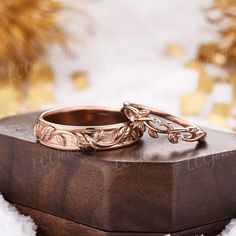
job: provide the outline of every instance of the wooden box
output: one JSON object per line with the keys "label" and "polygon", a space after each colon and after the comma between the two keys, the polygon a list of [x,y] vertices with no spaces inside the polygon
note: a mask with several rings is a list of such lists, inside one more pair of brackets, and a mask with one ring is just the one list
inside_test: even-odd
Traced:
{"label": "wooden box", "polygon": [[145,136],[142,141],[130,147],[111,151],[103,151],[97,152],[93,155],[86,155],[79,152],[53,150],[36,143],[33,133],[33,127],[37,113],[0,119],[0,191],[7,200],[15,204],[23,213],[31,215],[39,227],[39,235],[56,236],[87,236],[150,235],[164,235],[168,233],[172,235],[217,235],[236,213],[236,135],[210,130],[208,130],[207,144],[187,143],[182,143],[175,145],[169,143],[166,137],[162,136],[158,141]]}

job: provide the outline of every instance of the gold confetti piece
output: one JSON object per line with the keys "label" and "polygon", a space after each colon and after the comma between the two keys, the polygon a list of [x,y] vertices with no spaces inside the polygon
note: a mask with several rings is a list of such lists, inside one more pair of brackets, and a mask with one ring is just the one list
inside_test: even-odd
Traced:
{"label": "gold confetti piece", "polygon": [[224,65],[226,62],[226,56],[222,53],[216,53],[213,58],[213,62],[218,65]]}
{"label": "gold confetti piece", "polygon": [[200,91],[193,91],[195,92],[190,92],[185,94],[181,96],[180,101],[180,108],[183,115],[198,115],[203,109],[205,103],[207,99],[207,94]]}
{"label": "gold confetti piece", "polygon": [[236,7],[236,3],[235,0],[215,0],[215,3],[216,7],[222,8],[229,7]]}
{"label": "gold confetti piece", "polygon": [[230,71],[229,78],[230,82],[235,85],[236,85],[236,71],[232,71],[231,73]]}
{"label": "gold confetti piece", "polygon": [[167,46],[166,51],[166,53],[171,56],[178,57],[183,55],[184,54],[184,50],[182,46],[179,44],[175,43],[171,43]]}
{"label": "gold confetti piece", "polygon": [[231,50],[228,54],[228,62],[229,66],[235,66],[236,60],[236,46],[235,48],[231,48]]}
{"label": "gold confetti piece", "polygon": [[90,84],[86,74],[82,72],[75,72],[71,77],[75,88],[80,91],[81,90],[82,90],[86,89],[89,85]]}
{"label": "gold confetti piece", "polygon": [[44,105],[50,103],[54,101],[53,90],[53,85],[51,85],[46,83],[44,84],[37,84],[30,87],[29,87],[27,95],[26,104],[27,109],[32,110],[30,111],[35,110],[40,108]]}
{"label": "gold confetti piece", "polygon": [[200,47],[198,51],[198,59],[203,62],[213,63],[217,65],[221,66],[225,64],[227,59],[225,53],[226,52],[222,49],[220,49],[218,45],[213,43],[208,43],[210,44],[204,44],[201,46]]}
{"label": "gold confetti piece", "polygon": [[213,83],[216,84],[229,84],[231,82],[228,78],[218,77],[214,77],[213,79]]}
{"label": "gold confetti piece", "polygon": [[198,87],[197,85],[198,90],[204,93],[211,93],[213,89],[213,79],[204,71],[203,71],[199,74]]}
{"label": "gold confetti piece", "polygon": [[213,104],[213,106],[212,113],[215,114],[225,117],[229,116],[231,112],[233,106],[231,105],[233,104],[221,103],[217,103]]}
{"label": "gold confetti piece", "polygon": [[198,60],[192,60],[188,62],[184,65],[187,67],[187,68],[197,70],[195,71],[202,72],[204,69],[204,67],[202,63]]}
{"label": "gold confetti piece", "polygon": [[214,124],[222,127],[223,128],[227,128],[227,118],[218,114],[212,113],[211,113],[208,118],[210,122],[214,123]]}

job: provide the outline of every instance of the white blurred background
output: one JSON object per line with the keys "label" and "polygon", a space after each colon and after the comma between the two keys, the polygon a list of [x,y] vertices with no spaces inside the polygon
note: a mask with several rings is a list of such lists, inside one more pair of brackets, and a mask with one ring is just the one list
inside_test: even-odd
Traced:
{"label": "white blurred background", "polygon": [[[70,0],[66,1],[75,11],[83,9],[89,16],[89,21],[78,20],[78,26],[70,24],[71,16],[64,16],[64,24],[66,29],[73,34],[78,35],[78,29],[82,26],[87,28],[89,23],[90,34],[79,33],[81,38],[70,43],[69,50],[74,55],[70,58],[66,56],[56,48],[51,52],[51,61],[56,71],[57,84],[56,89],[56,103],[49,106],[74,105],[100,105],[121,107],[123,101],[136,102],[154,106],[177,115],[180,113],[179,98],[181,94],[191,91],[196,87],[197,73],[184,67],[184,64],[195,56],[198,45],[216,35],[207,23],[202,10],[209,1],[197,0],[168,0],[164,1],[158,0],[128,0],[124,1],[108,0],[86,1]],[[75,90],[69,78],[74,70],[85,71],[88,75],[90,82],[89,88],[79,92]],[[184,50],[183,56],[174,58],[167,55],[166,50],[169,43],[176,43],[182,46]],[[197,118],[191,117],[187,118],[201,124],[210,126],[204,113]],[[208,111],[212,100],[214,96],[209,99]]]}

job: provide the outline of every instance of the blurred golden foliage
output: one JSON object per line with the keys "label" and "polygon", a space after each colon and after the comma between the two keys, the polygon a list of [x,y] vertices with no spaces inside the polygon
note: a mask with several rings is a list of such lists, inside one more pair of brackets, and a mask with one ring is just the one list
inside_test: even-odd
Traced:
{"label": "blurred golden foliage", "polygon": [[20,77],[25,77],[26,68],[42,57],[53,43],[63,43],[66,41],[67,37],[59,25],[58,13],[64,9],[63,5],[59,2],[55,0],[0,0],[0,36],[1,40],[0,47],[0,77],[6,78],[17,79]]}
{"label": "blurred golden foliage", "polygon": [[38,109],[44,104],[49,103],[54,101],[53,93],[54,81],[54,73],[52,69],[46,62],[40,61],[37,63],[35,63],[30,74],[29,73],[28,82],[28,87],[26,97],[26,106],[27,110],[34,110]]}
{"label": "blurred golden foliage", "polygon": [[[89,33],[91,26],[88,14],[81,9],[72,7],[66,4],[62,4],[59,0],[0,0],[0,105],[1,107],[0,116],[11,115],[30,110],[35,110],[41,108],[44,104],[49,103],[54,101],[53,91],[54,87],[54,72],[50,65],[46,60],[48,51],[52,45],[57,44],[62,46],[66,46],[67,41],[72,38],[78,39],[78,36],[73,37],[64,32],[62,25],[63,23],[60,13],[70,9],[70,13],[74,12],[76,18],[73,19],[77,26],[82,26],[86,33]],[[73,82],[75,87],[79,90],[83,89],[89,85],[87,77],[83,74],[73,74]],[[82,23],[77,25],[78,18]]]}
{"label": "blurred golden foliage", "polygon": [[53,101],[53,83],[54,77],[53,72],[49,65],[44,61],[44,57],[52,45],[56,43],[62,45],[66,42],[68,38],[61,28],[59,22],[59,14],[65,7],[59,1],[55,0],[0,0],[0,101],[1,109],[0,116],[16,114],[26,109],[37,109],[44,103]]}
{"label": "blurred golden foliage", "polygon": [[15,83],[12,82],[7,80],[0,80],[0,108],[1,106],[0,113],[0,117],[6,115],[14,115],[20,112],[21,112],[21,105],[23,101],[24,96],[23,89],[23,85],[22,81],[19,80]]}
{"label": "blurred golden foliage", "polygon": [[[186,67],[196,70],[199,76],[198,85],[195,92],[192,95],[193,99],[189,99],[187,95],[183,95],[181,98],[181,110],[183,114],[189,115],[190,113],[196,115],[202,112],[205,104],[201,97],[197,96],[200,92],[205,94],[206,98],[211,94],[216,84],[219,85],[227,83],[232,87],[231,101],[228,103],[216,103],[212,105],[212,109],[209,115],[209,120],[220,126],[227,127],[227,118],[233,117],[231,112],[236,104],[236,0],[214,0],[213,5],[206,9],[207,20],[215,27],[218,35],[215,41],[206,43],[201,45],[198,50],[196,59],[187,63]],[[210,70],[208,69],[208,65],[214,66],[225,72],[224,75],[212,75]],[[196,109],[194,109],[191,113],[187,107],[191,107],[191,104],[196,106]],[[225,95],[219,93],[219,97]]]}

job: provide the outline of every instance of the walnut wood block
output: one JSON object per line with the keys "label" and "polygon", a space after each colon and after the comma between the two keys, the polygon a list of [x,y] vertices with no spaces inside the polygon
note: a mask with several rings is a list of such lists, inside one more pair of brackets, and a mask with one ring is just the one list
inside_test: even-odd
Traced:
{"label": "walnut wood block", "polygon": [[175,145],[169,143],[166,137],[162,136],[158,141],[145,136],[142,141],[128,148],[110,151],[97,152],[92,157],[76,152],[59,151],[45,147],[35,142],[33,134],[33,126],[37,114],[28,114],[0,120],[0,191],[11,202],[74,222],[104,231],[121,232],[177,232],[213,223],[234,217],[236,213],[236,135],[208,130],[207,143],[200,145],[196,143],[182,143]]}

